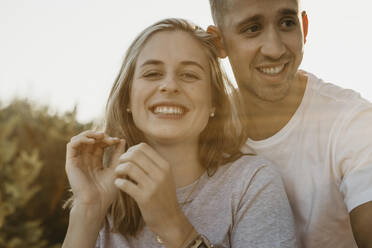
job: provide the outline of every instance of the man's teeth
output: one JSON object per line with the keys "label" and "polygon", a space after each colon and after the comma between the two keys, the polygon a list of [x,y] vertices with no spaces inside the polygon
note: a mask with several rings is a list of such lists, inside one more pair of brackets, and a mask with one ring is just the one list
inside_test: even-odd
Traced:
{"label": "man's teeth", "polygon": [[266,74],[270,74],[271,75],[280,73],[284,68],[285,66],[284,64],[279,66],[273,67],[263,67],[259,68],[260,71]]}
{"label": "man's teeth", "polygon": [[184,112],[183,108],[179,107],[172,106],[157,106],[156,108],[155,106],[154,113],[157,114],[183,114]]}

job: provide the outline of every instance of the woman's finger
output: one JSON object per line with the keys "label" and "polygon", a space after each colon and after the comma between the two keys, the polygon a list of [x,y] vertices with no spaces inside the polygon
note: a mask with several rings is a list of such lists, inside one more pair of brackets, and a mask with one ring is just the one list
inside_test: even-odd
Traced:
{"label": "woman's finger", "polygon": [[86,137],[96,139],[98,139],[104,136],[104,133],[101,131],[88,130],[84,131],[72,137],[70,141],[73,141],[82,137]]}
{"label": "woman's finger", "polygon": [[123,150],[124,153],[125,145],[120,144],[120,139],[116,138],[111,138],[107,136],[107,137],[102,136],[98,139],[96,139],[96,142],[94,146],[92,146],[91,150],[88,150],[92,153],[90,158],[91,162],[95,168],[102,168],[102,167],[104,148],[111,145],[115,145],[114,155],[118,150]]}
{"label": "woman's finger", "polygon": [[99,144],[100,144],[102,148],[104,148],[108,146],[114,145],[120,142],[120,139],[116,137],[112,137],[107,135],[108,134],[103,134],[101,135],[96,138],[97,142],[99,142]]}
{"label": "woman's finger", "polygon": [[85,146],[84,150],[84,154],[90,157],[91,157],[91,153],[92,155],[94,151],[97,143],[97,140],[93,139],[95,140],[94,144],[90,144]]}
{"label": "woman's finger", "polygon": [[127,162],[125,163],[119,164],[115,169],[115,173],[116,177],[120,177],[123,178],[128,177],[136,183],[137,183],[138,187],[142,189],[145,189],[147,185],[151,185],[151,180],[147,174],[137,165],[131,162]]}
{"label": "woman's finger", "polygon": [[74,136],[71,138],[69,143],[73,143],[78,142],[82,140],[92,139],[96,140],[95,139],[100,138],[100,136],[103,136],[103,133],[98,131],[88,130],[86,130],[75,136]]}
{"label": "woman's finger", "polygon": [[103,138],[105,134],[104,133],[103,131],[88,130],[86,131],[81,133],[80,135],[86,136],[90,138],[99,139]]}
{"label": "woman's finger", "polygon": [[103,148],[101,148],[101,146],[97,144],[95,144],[94,147],[92,154],[92,163],[94,168],[101,168],[102,166],[103,152]]}
{"label": "woman's finger", "polygon": [[154,161],[143,152],[138,146],[135,146],[130,148],[127,152],[121,155],[119,159],[119,163],[132,162],[138,165],[149,177],[154,179],[160,177],[162,173],[163,174],[158,165],[156,165]]}
{"label": "woman's finger", "polygon": [[137,145],[137,148],[140,150],[160,168],[160,169],[168,171],[170,168],[169,164],[164,158],[160,156],[157,151],[155,151],[152,147],[145,143],[141,143]]}
{"label": "woman's finger", "polygon": [[141,190],[139,188],[135,183],[130,181],[130,180],[122,178],[116,178],[114,182],[115,186],[126,193],[137,201],[140,199]]}
{"label": "woman's finger", "polygon": [[81,151],[80,151],[83,145],[92,145],[95,143],[95,139],[86,137],[84,136],[77,137],[75,136],[77,138],[71,139],[72,140],[68,143],[67,144],[67,151],[68,157],[74,157],[80,154]]}
{"label": "woman's finger", "polygon": [[74,137],[85,136],[89,138],[93,138],[100,142],[101,142],[105,145],[103,146],[112,145],[117,143],[121,140],[120,139],[116,137],[112,137],[106,134],[102,131],[87,130]]}
{"label": "woman's finger", "polygon": [[114,151],[112,155],[111,163],[109,167],[113,167],[115,168],[119,163],[119,158],[125,151],[126,145],[126,141],[125,139],[121,139],[119,143],[120,144],[117,144]]}

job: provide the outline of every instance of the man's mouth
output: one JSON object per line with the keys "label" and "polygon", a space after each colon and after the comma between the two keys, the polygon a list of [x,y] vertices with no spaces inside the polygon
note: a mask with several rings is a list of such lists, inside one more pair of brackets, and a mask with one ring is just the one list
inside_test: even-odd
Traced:
{"label": "man's mouth", "polygon": [[276,75],[281,73],[284,69],[286,65],[287,64],[280,64],[282,65],[272,66],[267,66],[257,67],[258,70],[263,73],[267,75],[275,76]]}

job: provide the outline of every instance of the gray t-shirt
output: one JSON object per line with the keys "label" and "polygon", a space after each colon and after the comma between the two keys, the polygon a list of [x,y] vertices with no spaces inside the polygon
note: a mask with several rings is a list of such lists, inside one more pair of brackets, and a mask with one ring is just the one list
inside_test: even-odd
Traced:
{"label": "gray t-shirt", "polygon": [[[296,247],[296,241],[293,217],[280,175],[268,161],[258,156],[244,156],[234,162],[219,167],[215,174],[210,177],[205,173],[193,184],[177,189],[177,196],[180,203],[188,197],[187,203],[182,206],[182,210],[197,231],[207,237],[215,247],[251,248],[256,247],[264,248],[287,247]],[[110,232],[111,220],[106,218],[104,226],[99,234],[96,246],[100,248],[128,247],[164,247],[158,243],[155,235],[146,227],[134,238],[126,237],[122,234]]]}

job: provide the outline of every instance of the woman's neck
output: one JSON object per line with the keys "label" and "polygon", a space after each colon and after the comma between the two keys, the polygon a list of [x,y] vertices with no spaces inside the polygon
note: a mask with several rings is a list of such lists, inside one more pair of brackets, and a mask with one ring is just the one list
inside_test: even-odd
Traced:
{"label": "woman's neck", "polygon": [[204,173],[205,169],[200,163],[198,153],[198,144],[197,140],[192,142],[180,142],[176,144],[172,143],[152,142],[148,143],[171,165],[173,176],[175,184],[177,188],[185,186],[190,184],[196,180]]}

